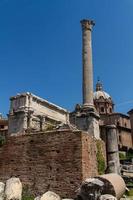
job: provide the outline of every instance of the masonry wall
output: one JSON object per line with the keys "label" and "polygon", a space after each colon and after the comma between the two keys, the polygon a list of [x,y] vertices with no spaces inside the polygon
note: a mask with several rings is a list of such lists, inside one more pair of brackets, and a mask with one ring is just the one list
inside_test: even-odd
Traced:
{"label": "masonry wall", "polygon": [[121,148],[124,147],[128,148],[126,149],[133,148],[132,137],[131,132],[128,132],[124,130],[119,129],[117,132],[118,132],[119,136],[119,144]]}
{"label": "masonry wall", "polygon": [[28,186],[33,193],[37,195],[43,193],[48,190],[51,190],[57,193],[63,197],[72,198],[75,196],[75,192],[78,188],[83,179],[88,177],[97,175],[96,149],[95,141],[89,136],[85,133],[79,131],[73,132],[69,130],[65,131],[60,131],[35,134],[15,136],[8,137],[6,144],[0,148],[0,180],[4,181],[12,176],[16,176],[20,178],[24,185]]}

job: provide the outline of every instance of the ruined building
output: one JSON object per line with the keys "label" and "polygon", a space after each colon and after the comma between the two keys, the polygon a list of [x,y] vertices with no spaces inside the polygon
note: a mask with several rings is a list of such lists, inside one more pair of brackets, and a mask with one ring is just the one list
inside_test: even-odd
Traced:
{"label": "ruined building", "polygon": [[[5,181],[8,177],[15,176],[20,178],[23,184],[34,194],[41,194],[48,190],[58,193],[61,197],[74,198],[75,194],[81,183],[85,178],[92,177],[104,172],[106,165],[106,154],[104,142],[100,139],[99,126],[99,115],[94,106],[93,99],[93,75],[92,71],[93,69],[92,62],[91,47],[88,46],[88,40],[91,45],[91,34],[93,23],[91,20],[84,20],[81,22],[84,40],[83,45],[83,68],[84,74],[83,83],[83,104],[78,112],[76,109],[75,112],[69,114],[68,111],[34,95],[29,93],[20,94],[10,99],[11,103],[10,105],[8,135],[5,143],[0,149],[0,177],[1,181]],[[99,154],[105,167],[99,172],[99,167],[100,161],[98,156]],[[88,72],[91,72],[90,76],[88,76]],[[46,128],[52,125],[52,128]],[[72,125],[71,120],[74,120]],[[88,89],[89,95],[87,92]]]}
{"label": "ruined building", "polygon": [[46,130],[48,126],[57,125],[61,123],[68,124],[70,119],[70,123],[73,124],[80,130],[88,131],[91,135],[98,139],[101,138],[106,142],[106,125],[114,124],[116,127],[117,136],[120,150],[128,151],[128,150],[133,148],[133,132],[131,126],[132,121],[130,115],[126,115],[122,113],[118,113],[114,111],[114,103],[111,96],[103,90],[102,82],[98,81],[96,85],[96,92],[93,91],[93,75],[92,52],[92,48],[91,41],[92,43],[91,34],[95,22],[91,21],[81,20],[82,32],[82,40],[83,46],[82,50],[83,70],[83,101],[82,105],[77,104],[74,111],[70,113],[65,109],[60,107],[45,100],[30,93],[19,94],[16,96],[10,98],[10,102],[9,121],[8,133],[12,135],[13,134],[20,134],[25,133],[31,131],[33,132]]}
{"label": "ruined building", "polygon": [[10,102],[9,121],[9,128],[8,133],[11,134],[20,134],[24,133],[28,131],[43,131],[49,125],[57,125],[62,122],[62,123],[67,124],[67,123],[69,119],[69,115],[67,110],[62,108],[43,99],[32,94],[27,92],[28,93],[19,94],[16,96],[10,98],[11,104]]}
{"label": "ruined building", "polygon": [[[120,163],[119,165],[118,144],[118,122],[112,120],[114,114],[113,110],[114,104],[110,96],[103,91],[100,83],[97,84],[97,91],[93,93],[93,75],[92,52],[92,30],[95,23],[91,20],[81,20],[82,34],[82,43],[83,83],[83,101],[81,105],[77,104],[73,112],[69,113],[66,109],[60,107],[32,94],[28,93],[20,94],[10,98],[10,109],[8,117],[9,122],[7,139],[3,146],[0,149],[0,179],[3,181],[12,176],[19,177],[23,183],[32,193],[41,194],[48,190],[56,192],[63,198],[74,198],[76,191],[83,180],[87,178],[92,177],[104,172],[107,164],[107,171],[119,173]],[[133,122],[133,113],[131,110],[130,115]],[[122,118],[119,118],[119,122],[121,123]],[[120,123],[119,127],[123,128]],[[101,169],[101,161],[103,169]],[[132,131],[128,134],[131,135]],[[133,125],[131,129],[133,131]]]}

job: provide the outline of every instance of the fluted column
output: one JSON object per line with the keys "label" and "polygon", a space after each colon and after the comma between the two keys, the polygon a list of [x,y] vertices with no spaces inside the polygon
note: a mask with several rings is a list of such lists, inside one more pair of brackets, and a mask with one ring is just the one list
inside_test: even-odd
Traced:
{"label": "fluted column", "polygon": [[83,20],[81,21],[82,29],[82,54],[83,72],[83,86],[82,84],[83,90],[83,106],[86,107],[94,107],[93,100],[93,72],[92,55],[92,42],[91,35],[92,29],[94,25],[94,22],[91,20]]}

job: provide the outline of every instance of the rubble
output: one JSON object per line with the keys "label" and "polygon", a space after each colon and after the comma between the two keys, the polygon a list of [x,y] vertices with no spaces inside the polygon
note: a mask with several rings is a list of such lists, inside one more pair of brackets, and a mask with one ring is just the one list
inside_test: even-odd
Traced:
{"label": "rubble", "polygon": [[21,183],[19,178],[16,178],[15,177],[8,179],[6,182],[5,192],[5,196],[6,200],[21,200],[22,196],[22,183]]}
{"label": "rubble", "polygon": [[[77,200],[89,200],[87,199],[96,200],[101,200],[110,199],[112,198],[106,195],[109,195],[113,196],[112,199],[112,200],[116,199],[120,199],[123,195],[125,193],[126,187],[124,180],[122,179],[120,175],[112,173],[113,174],[107,174],[95,177],[96,178],[91,178],[87,179],[82,183],[77,195]],[[102,196],[105,195],[107,196]]]}
{"label": "rubble", "polygon": [[117,200],[117,198],[112,195],[108,194],[103,194],[105,195],[101,195],[99,200]]}
{"label": "rubble", "polygon": [[45,193],[41,196],[40,200],[61,200],[60,196],[53,192],[51,191],[49,191]]}
{"label": "rubble", "polygon": [[0,182],[0,200],[4,200],[4,195],[5,197],[4,193],[5,185],[3,182]]}

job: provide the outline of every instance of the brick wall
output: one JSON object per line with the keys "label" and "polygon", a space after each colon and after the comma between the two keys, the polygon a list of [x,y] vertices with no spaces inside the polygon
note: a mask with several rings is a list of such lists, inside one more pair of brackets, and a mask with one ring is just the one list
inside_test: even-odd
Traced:
{"label": "brick wall", "polygon": [[12,136],[8,138],[6,144],[0,148],[0,180],[4,181],[12,176],[16,176],[20,178],[24,185],[27,185],[34,194],[41,194],[48,190],[51,190],[57,193],[62,197],[66,197],[71,198],[75,196],[75,192],[78,188],[83,179],[88,177],[97,175],[96,149],[95,141],[85,133],[79,131],[75,132],[69,131],[61,131],[51,132],[36,134],[23,135],[17,136]]}
{"label": "brick wall", "polygon": [[126,132],[128,131],[121,130],[121,132],[119,132],[119,141],[120,147],[122,144],[122,147],[133,148],[132,139],[132,137],[131,132]]}

